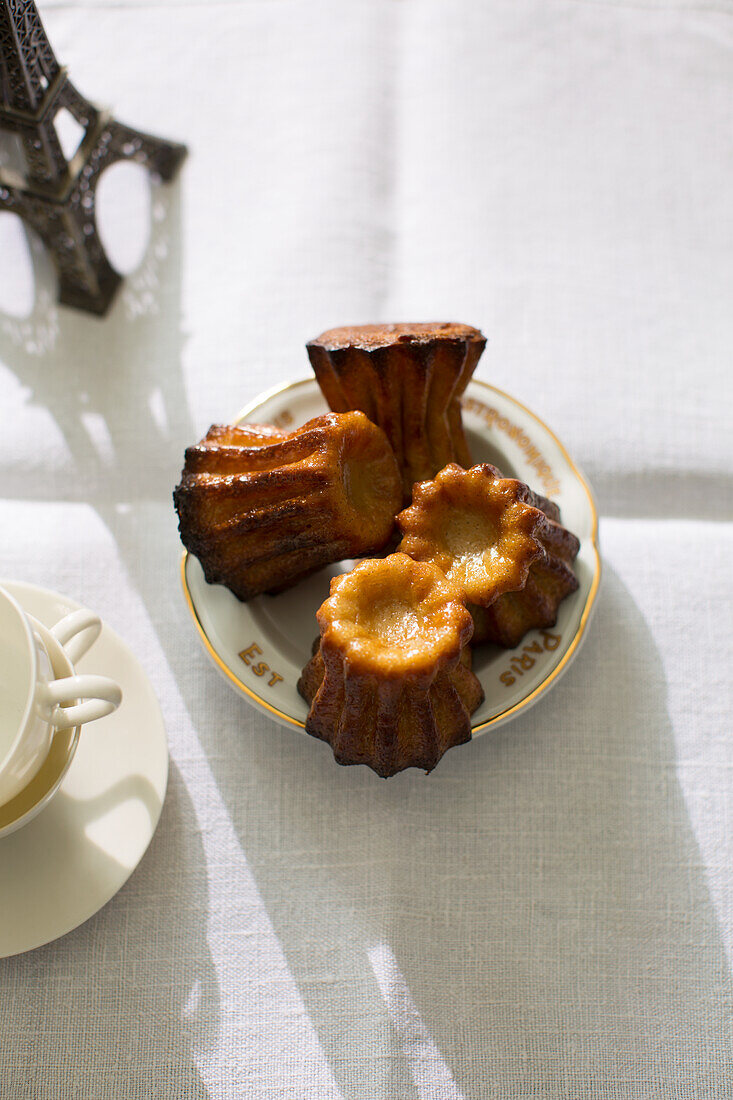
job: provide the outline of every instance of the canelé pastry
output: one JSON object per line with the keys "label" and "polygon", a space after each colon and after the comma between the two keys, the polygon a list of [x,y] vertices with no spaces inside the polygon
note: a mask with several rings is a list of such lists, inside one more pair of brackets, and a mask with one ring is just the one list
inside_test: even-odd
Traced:
{"label": "canel\u00e9 pastry", "polygon": [[408,502],[413,482],[432,477],[450,461],[470,467],[471,459],[463,429],[460,400],[486,343],[480,330],[456,322],[349,326],[328,330],[306,345],[319,386],[333,411],[360,410],[384,429],[396,454],[403,476],[404,499]]}
{"label": "canel\u00e9 pastry", "polygon": [[491,641],[509,648],[514,648],[529,629],[554,626],[561,601],[579,586],[571,565],[579,550],[578,538],[561,525],[558,507],[517,480],[504,478],[493,465],[478,465],[466,471],[451,463],[433,480],[414,485],[412,505],[399,514],[396,521],[403,536],[397,549],[420,561],[434,562],[465,595],[474,623],[474,643]]}
{"label": "canel\u00e9 pastry", "polygon": [[266,425],[213,426],[200,443],[187,449],[181,481],[173,493],[182,542],[199,559],[208,582],[225,584],[241,600],[284,589],[330,562],[381,550],[390,538],[401,499],[401,485],[396,459],[383,432],[360,412],[320,415],[293,432],[283,432]]}
{"label": "canel\u00e9 pastry", "polygon": [[366,764],[384,778],[411,766],[432,770],[449,747],[467,742],[471,736],[470,715],[484,698],[481,685],[470,669],[471,618],[455,588],[435,565],[416,562],[402,553],[360,562],[351,572],[333,579],[329,597],[317,612],[321,644],[300,678],[299,689],[311,706],[305,728],[310,734],[329,743],[339,764]]}

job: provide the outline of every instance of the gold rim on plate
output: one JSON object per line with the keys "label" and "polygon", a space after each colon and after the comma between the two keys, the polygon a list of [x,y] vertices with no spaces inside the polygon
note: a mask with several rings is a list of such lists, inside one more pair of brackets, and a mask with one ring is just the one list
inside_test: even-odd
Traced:
{"label": "gold rim on plate", "polygon": [[[598,541],[598,514],[594,498],[588,482],[556,434],[527,406],[501,389],[474,377],[472,383],[500,396],[520,408],[538,424],[553,440],[586,493],[593,520],[590,538],[595,562],[594,574],[576,633],[560,661],[537,687],[524,698],[490,718],[472,727],[472,735],[483,731],[526,708],[538,699],[567,667],[577,650],[587,627],[600,585],[601,563]],[[245,684],[222,659],[210,640],[198,615],[188,584],[186,573],[188,551],[184,549],[181,562],[181,574],[184,593],[189,610],[207,652],[222,673],[242,692],[267,711],[299,729],[305,729],[305,723],[275,707]],[[240,410],[233,422],[238,423],[274,397],[313,382],[311,377],[277,385],[258,396]]]}

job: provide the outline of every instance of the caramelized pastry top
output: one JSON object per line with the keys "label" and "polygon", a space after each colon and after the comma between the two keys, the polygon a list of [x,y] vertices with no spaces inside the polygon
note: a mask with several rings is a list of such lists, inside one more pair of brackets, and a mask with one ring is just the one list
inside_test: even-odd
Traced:
{"label": "caramelized pastry top", "polygon": [[329,597],[320,608],[317,616],[321,632],[321,646],[325,657],[329,650],[337,650],[352,672],[358,674],[378,674],[381,678],[433,676],[436,670],[457,659],[473,631],[471,617],[455,588],[435,565],[415,561],[404,554],[396,553],[385,558],[362,561],[349,573],[333,579]]}
{"label": "caramelized pastry top", "polygon": [[504,593],[522,589],[532,564],[546,556],[540,537],[550,522],[537,505],[541,501],[524,484],[514,479],[503,478],[496,468],[488,464],[474,466],[468,471],[450,463],[432,480],[414,485],[412,505],[397,516],[397,524],[404,535],[398,549],[420,561],[432,561],[453,581],[472,603],[487,605]]}

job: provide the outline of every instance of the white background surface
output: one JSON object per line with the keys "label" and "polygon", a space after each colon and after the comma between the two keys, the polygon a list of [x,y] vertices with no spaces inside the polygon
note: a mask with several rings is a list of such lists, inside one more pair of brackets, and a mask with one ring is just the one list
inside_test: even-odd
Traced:
{"label": "white background surface", "polygon": [[[101,612],[146,664],[166,715],[172,754],[171,783],[159,830],[143,863],[117,898],[82,928],[37,953],[0,962],[0,1098],[167,1097],[405,1100],[728,1098],[733,1091],[731,1032],[733,937],[733,805],[731,675],[733,236],[733,6],[726,2],[343,0],[233,0],[217,3],[45,3],[41,9],[55,49],[79,87],[137,126],[187,141],[192,151],[178,183],[147,201],[133,179],[103,223],[118,256],[134,267],[153,219],[150,244],[105,322],[56,308],[50,267],[0,215],[0,541],[4,574],[59,589]],[[490,342],[477,374],[518,396],[554,427],[597,489],[606,577],[590,639],[560,687],[523,718],[447,756],[432,777],[407,773],[385,783],[363,769],[337,769],[326,747],[268,722],[227,689],[200,650],[179,590],[179,543],[170,498],[186,444],[270,385],[304,372],[304,341],[332,323],[450,318],[482,326]]]}

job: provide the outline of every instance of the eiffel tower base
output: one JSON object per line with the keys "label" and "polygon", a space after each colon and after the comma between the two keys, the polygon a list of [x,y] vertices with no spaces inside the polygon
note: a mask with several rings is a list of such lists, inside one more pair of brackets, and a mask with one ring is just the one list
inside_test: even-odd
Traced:
{"label": "eiffel tower base", "polygon": [[165,181],[172,179],[186,155],[185,146],[165,141],[132,129],[112,119],[105,119],[84,160],[61,194],[43,193],[30,187],[0,184],[0,209],[15,213],[39,235],[55,265],[58,276],[58,300],[62,304],[99,315],[107,313],[123,278],[111,267],[98,232],[96,222],[96,188],[103,171],[113,163],[125,160],[134,160]]}

